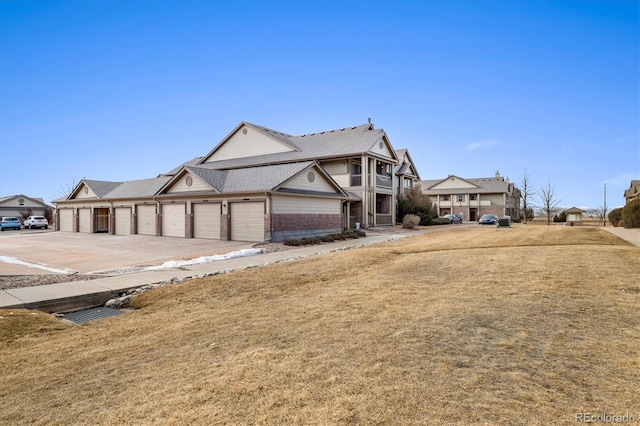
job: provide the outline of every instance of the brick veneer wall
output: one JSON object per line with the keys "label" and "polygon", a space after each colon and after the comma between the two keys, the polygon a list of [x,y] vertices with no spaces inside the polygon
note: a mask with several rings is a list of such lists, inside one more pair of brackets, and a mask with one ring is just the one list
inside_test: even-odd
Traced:
{"label": "brick veneer wall", "polygon": [[271,223],[273,230],[272,241],[282,241],[287,239],[309,237],[339,233],[342,231],[342,216],[339,214],[274,214],[271,218]]}

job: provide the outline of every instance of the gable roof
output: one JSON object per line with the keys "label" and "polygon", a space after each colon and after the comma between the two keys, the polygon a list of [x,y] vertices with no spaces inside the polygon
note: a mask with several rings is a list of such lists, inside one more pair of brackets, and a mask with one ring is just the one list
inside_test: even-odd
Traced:
{"label": "gable roof", "polygon": [[105,194],[100,198],[107,198],[112,199],[121,198],[144,197],[152,197],[172,178],[169,176],[160,176],[156,178],[128,181],[122,183],[109,192]]}
{"label": "gable roof", "polygon": [[105,195],[114,189],[118,186],[122,184],[122,182],[103,181],[95,180],[90,180],[82,179],[78,184],[74,190],[65,198],[68,200],[73,199],[77,194],[83,186],[86,186],[94,192],[98,198],[104,198],[104,194]]}
{"label": "gable roof", "polygon": [[[361,155],[367,153],[377,155],[370,150],[382,140],[393,156],[391,160],[397,162],[397,156],[391,147],[385,132],[381,129],[376,130],[369,124],[308,134],[297,136],[293,136],[261,126],[246,122],[241,122],[222,142],[200,160],[198,166],[206,165],[220,169],[228,169],[260,165],[298,161],[306,161],[320,159]],[[243,125],[249,126],[263,134],[285,144],[290,147],[292,151],[274,153],[247,157],[206,162]]]}
{"label": "gable roof", "polygon": [[[260,192],[265,192],[277,190],[290,179],[304,171],[315,167],[335,189],[338,196],[348,196],[337,183],[320,167],[316,161],[308,161],[306,162],[290,163],[225,170],[196,166],[187,166],[173,177],[169,183],[168,181],[158,193],[162,193],[167,189],[185,173],[193,173],[201,178],[218,192],[225,193]],[[282,192],[292,192],[283,188]],[[322,195],[329,195],[327,192]]]}
{"label": "gable roof", "polygon": [[[507,181],[502,177],[473,178],[465,179],[455,175],[451,175],[446,178],[437,180],[424,180],[420,181],[422,187],[424,192],[430,195],[447,195],[457,192],[455,191],[468,192],[472,191],[475,193],[485,194],[490,193],[509,193],[515,189],[516,189],[514,184]],[[474,188],[468,188],[462,187],[458,188],[452,187],[453,188],[432,189],[439,184],[446,181],[451,178],[455,178],[472,185]]]}
{"label": "gable roof", "polygon": [[9,196],[1,197],[0,198],[0,204],[6,204],[10,203],[10,201],[22,198],[27,199],[35,203],[40,204],[44,207],[50,207],[50,206],[46,204],[42,198],[36,198],[27,196],[23,194],[18,194]]}
{"label": "gable roof", "polygon": [[585,212],[586,211],[576,207],[571,207],[571,208],[564,210],[564,213],[570,214],[585,213]]}
{"label": "gable roof", "polygon": [[409,153],[408,149],[399,149],[395,151],[398,159],[401,163],[396,172],[397,175],[404,174],[414,176],[418,179],[420,179],[418,172]]}

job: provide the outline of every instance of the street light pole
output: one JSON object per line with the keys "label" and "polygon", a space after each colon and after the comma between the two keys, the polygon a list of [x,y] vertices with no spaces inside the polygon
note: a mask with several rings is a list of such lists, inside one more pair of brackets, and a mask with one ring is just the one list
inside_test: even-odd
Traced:
{"label": "street light pole", "polygon": [[604,184],[604,201],[603,220],[603,226],[606,227],[606,220],[607,206],[606,199],[607,201],[606,194],[606,181]]}

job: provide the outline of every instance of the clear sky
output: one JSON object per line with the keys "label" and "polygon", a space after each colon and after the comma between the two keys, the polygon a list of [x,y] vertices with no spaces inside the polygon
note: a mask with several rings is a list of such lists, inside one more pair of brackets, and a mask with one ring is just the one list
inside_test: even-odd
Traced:
{"label": "clear sky", "polygon": [[464,178],[491,177],[496,171],[518,184],[526,171],[536,188],[551,183],[562,206],[602,207],[606,182],[608,207],[624,205],[623,193],[633,179],[640,179],[640,54],[639,1],[586,1],[469,0],[391,1],[95,0],[0,0],[0,196],[23,194],[51,201],[81,178],[115,181],[149,178],[168,171],[187,160],[206,154],[242,120],[296,135],[365,124],[370,117],[377,128],[385,129],[395,149],[408,148],[422,179],[438,179],[454,174]]}

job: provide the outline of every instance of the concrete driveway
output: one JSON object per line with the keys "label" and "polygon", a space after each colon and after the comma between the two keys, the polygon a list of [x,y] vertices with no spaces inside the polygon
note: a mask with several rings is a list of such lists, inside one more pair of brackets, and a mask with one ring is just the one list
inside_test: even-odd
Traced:
{"label": "concrete driveway", "polygon": [[[7,256],[25,262],[59,270],[68,270],[80,273],[89,273],[129,267],[158,265],[170,260],[186,260],[211,255],[222,254],[234,251],[251,248],[255,243],[249,242],[227,241],[134,235],[121,236],[117,235],[44,231],[38,232],[4,232],[0,234],[0,256]],[[0,275],[20,275],[62,273],[11,263],[0,261]]]}

